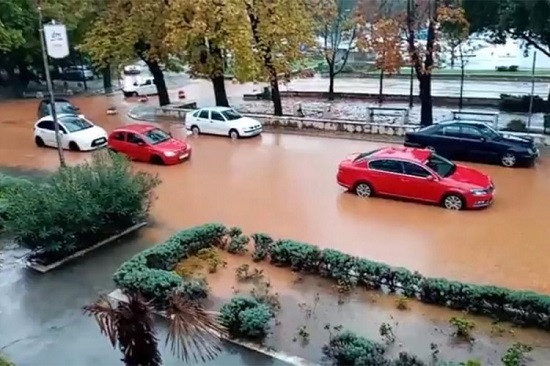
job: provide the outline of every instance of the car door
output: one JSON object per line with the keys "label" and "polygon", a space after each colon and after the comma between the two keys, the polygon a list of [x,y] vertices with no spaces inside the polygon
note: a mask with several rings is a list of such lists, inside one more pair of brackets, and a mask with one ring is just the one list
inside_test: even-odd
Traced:
{"label": "car door", "polygon": [[217,111],[211,111],[210,114],[210,123],[211,127],[214,132],[213,133],[220,135],[228,135],[229,132],[227,122],[223,116],[222,114]]}
{"label": "car door", "polygon": [[150,161],[149,151],[147,146],[143,138],[139,134],[131,132],[128,132],[126,141],[127,143],[126,149],[127,151],[127,155],[134,160],[141,161]]}
{"label": "car door", "polygon": [[199,128],[202,133],[214,133],[212,127],[210,123],[210,111],[207,109],[202,109],[199,113],[197,118],[196,119],[196,124]]}
{"label": "car door", "polygon": [[486,156],[487,152],[485,146],[485,140],[482,133],[475,125],[462,124],[460,125],[461,131],[461,135],[462,143],[464,147],[465,159],[472,161],[480,161],[487,157]]}
{"label": "car door", "polygon": [[128,144],[126,140],[126,133],[122,131],[118,131],[113,133],[109,140],[109,147],[113,150],[120,153],[127,155],[128,153]]}
{"label": "car door", "polygon": [[403,175],[402,161],[391,159],[378,159],[376,160],[369,161],[368,165],[369,169],[369,179],[376,193],[398,196],[404,196],[403,185],[401,180]]}
{"label": "car door", "polygon": [[440,142],[436,148],[436,152],[441,155],[449,159],[459,159],[463,158],[464,152],[464,147],[461,140],[460,125],[455,124],[442,125],[442,129],[438,131],[438,135],[440,139]]}
{"label": "car door", "polygon": [[403,184],[402,188],[405,196],[408,198],[432,202],[437,202],[442,194],[438,180],[439,178],[434,175],[424,167],[414,162],[405,162],[404,160],[403,165],[404,174],[401,180]]}
{"label": "car door", "polygon": [[[69,149],[70,137],[68,134],[68,131],[65,126],[61,123],[58,123],[59,127],[59,136],[62,148],[65,149]],[[55,131],[54,134],[54,143],[57,148],[57,141],[55,138]]]}
{"label": "car door", "polygon": [[50,120],[46,120],[39,123],[38,122],[36,134],[42,139],[45,145],[50,146],[56,146],[55,141],[54,123]]}
{"label": "car door", "polygon": [[155,95],[157,92],[156,86],[153,81],[153,79],[146,79],[140,86],[140,94],[145,95]]}

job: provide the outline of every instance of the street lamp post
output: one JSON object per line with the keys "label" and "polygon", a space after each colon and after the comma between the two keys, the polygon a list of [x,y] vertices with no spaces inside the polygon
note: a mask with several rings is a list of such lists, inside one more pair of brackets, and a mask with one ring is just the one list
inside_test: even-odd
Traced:
{"label": "street lamp post", "polygon": [[38,6],[39,24],[39,29],[41,45],[43,61],[46,79],[50,100],[50,105],[52,117],[54,125],[55,136],[59,159],[60,166],[65,167],[66,165],[64,157],[63,148],[61,143],[61,139],[59,127],[55,105],[55,98],[49,70],[48,57],[46,53],[46,48],[45,44],[44,31],[42,17],[42,10],[40,6]]}
{"label": "street lamp post", "polygon": [[537,53],[538,52],[534,51],[533,56],[532,70],[531,91],[530,96],[529,111],[527,125],[527,129],[529,129],[531,125],[532,114],[533,104],[534,92],[535,82],[535,78],[536,58]]}

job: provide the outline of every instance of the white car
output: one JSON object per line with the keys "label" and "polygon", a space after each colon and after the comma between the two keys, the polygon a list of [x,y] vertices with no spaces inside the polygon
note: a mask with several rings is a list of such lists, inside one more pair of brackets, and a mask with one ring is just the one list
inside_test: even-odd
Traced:
{"label": "white car", "polygon": [[153,77],[130,76],[126,75],[123,80],[123,84],[122,91],[125,97],[154,95],[158,93]]}
{"label": "white car", "polygon": [[[57,116],[58,120],[61,145],[65,149],[76,151],[88,151],[97,149],[107,144],[107,136],[106,131],[83,117],[72,114],[62,114]],[[34,139],[37,146],[42,147],[46,146],[57,147],[55,132],[55,125],[51,116],[46,116],[37,121],[34,127]]]}
{"label": "white car", "polygon": [[262,133],[262,124],[258,121],[254,119],[240,115],[238,112],[231,108],[225,107],[210,107],[197,110],[193,112],[189,112],[186,116],[186,128],[191,131],[196,135],[203,133],[206,134],[212,134],[228,136],[234,139],[241,137],[254,136]]}

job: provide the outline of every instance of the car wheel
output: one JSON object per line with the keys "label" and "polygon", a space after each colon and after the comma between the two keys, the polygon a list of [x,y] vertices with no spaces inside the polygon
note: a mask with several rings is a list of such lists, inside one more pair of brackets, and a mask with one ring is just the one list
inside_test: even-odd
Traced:
{"label": "car wheel", "polygon": [[435,147],[431,146],[429,146],[429,145],[425,147],[426,149],[430,151],[435,153],[436,151]]}
{"label": "car wheel", "polygon": [[506,153],[502,156],[501,160],[501,164],[506,167],[512,167],[516,165],[517,161],[515,154],[511,153]]}
{"label": "car wheel", "polygon": [[198,136],[200,134],[200,130],[198,126],[195,125],[191,127],[191,132],[192,130],[193,135]]}
{"label": "car wheel", "polygon": [[237,130],[233,129],[232,128],[229,132],[229,137],[234,140],[239,138],[239,134]]}
{"label": "car wheel", "polygon": [[372,187],[367,183],[363,182],[356,185],[354,190],[356,195],[363,198],[370,197],[373,193]]}
{"label": "car wheel", "polygon": [[150,160],[152,164],[159,165],[163,165],[164,163],[163,159],[160,156],[156,155],[152,155]]}
{"label": "car wheel", "polygon": [[131,96],[135,97],[138,97],[138,93],[136,92],[132,92],[131,95]]}
{"label": "car wheel", "polygon": [[443,199],[443,207],[450,210],[459,210],[463,209],[464,205],[464,201],[462,197],[456,194],[447,194]]}
{"label": "car wheel", "polygon": [[39,147],[45,147],[45,144],[42,138],[38,136],[36,137],[35,138],[35,144]]}
{"label": "car wheel", "polygon": [[79,144],[77,144],[73,141],[72,140],[69,144],[69,149],[72,151],[80,151],[80,149],[78,145]]}
{"label": "car wheel", "polygon": [[127,92],[123,92],[124,97],[127,98],[131,97],[132,95],[132,94]]}

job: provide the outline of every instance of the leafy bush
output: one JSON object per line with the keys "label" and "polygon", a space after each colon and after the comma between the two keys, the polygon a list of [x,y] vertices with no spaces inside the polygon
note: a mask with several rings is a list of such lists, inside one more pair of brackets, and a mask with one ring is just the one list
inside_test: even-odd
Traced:
{"label": "leafy bush", "polygon": [[469,340],[471,337],[471,332],[475,327],[475,323],[471,320],[465,318],[459,317],[452,317],[449,322],[454,328],[454,336],[462,338]]}
{"label": "leafy bush", "polygon": [[329,344],[324,345],[322,349],[324,356],[334,365],[339,365],[346,366],[351,365],[360,366],[380,366],[389,365],[389,362],[384,358],[385,348],[381,345],[348,331],[330,337]]}
{"label": "leafy bush", "polygon": [[173,271],[176,264],[183,259],[195,254],[202,249],[209,248],[219,244],[226,233],[226,228],[220,224],[208,224],[181,231],[164,242],[141,252],[122,264],[114,275],[114,281],[118,287],[126,291],[141,293],[147,300],[152,300],[157,307],[163,308],[171,291],[177,288],[187,294],[194,300],[199,300],[205,297],[207,292],[206,285],[203,281],[193,281],[189,284]]}
{"label": "leafy bush", "polygon": [[273,315],[268,306],[259,302],[253,298],[238,296],[231,299],[229,303],[223,305],[220,311],[220,323],[225,326],[232,337],[248,339],[262,339],[266,337],[269,331],[269,322]]}
{"label": "leafy bush", "polygon": [[393,360],[391,363],[391,366],[426,366],[426,364],[425,363],[415,356],[405,352],[400,352],[398,358]]}
{"label": "leafy bush", "polygon": [[[517,96],[506,94],[501,94],[499,106],[500,110],[510,112],[528,112],[530,103],[530,96],[528,95]],[[532,113],[541,113],[550,112],[550,108],[549,103],[538,96],[534,96],[533,98]]]}
{"label": "leafy bush", "polygon": [[508,67],[506,66],[499,66],[495,67],[496,71],[502,72],[507,71],[508,71]]}
{"label": "leafy bush", "polygon": [[513,72],[514,72],[518,71],[519,67],[518,65],[512,65],[508,67],[508,71]]}
{"label": "leafy bush", "polygon": [[269,249],[269,253],[272,263],[281,266],[289,266],[296,271],[317,272],[319,265],[319,261],[321,256],[321,252],[319,248],[315,246],[290,240],[277,240]]}
{"label": "leafy bush", "polygon": [[15,366],[15,364],[8,359],[8,358],[1,354],[0,355],[0,366]]}
{"label": "leafy bush", "polygon": [[15,236],[18,242],[34,251],[36,260],[46,263],[57,260],[146,219],[152,199],[152,189],[160,182],[157,178],[145,173],[132,171],[126,158],[105,153],[93,154],[92,162],[72,167],[67,167],[59,170],[42,183],[25,184],[19,188],[11,189],[4,221],[7,230]]}
{"label": "leafy bush", "polygon": [[511,347],[509,348],[501,360],[505,366],[520,366],[524,364],[525,360],[525,353],[532,351],[532,347],[521,343],[516,343]]}
{"label": "leafy bush", "polygon": [[240,234],[241,235],[233,236],[231,237],[227,250],[229,253],[234,254],[242,254],[246,252],[247,250],[247,246],[250,240],[248,236]]}
{"label": "leafy bush", "polygon": [[29,180],[15,177],[7,175],[0,174],[0,230],[2,230],[4,226],[3,221],[6,219],[8,211],[8,199],[12,191],[28,189],[32,189],[33,185]]}
{"label": "leafy bush", "polygon": [[270,246],[272,245],[274,241],[269,235],[261,233],[257,233],[250,235],[254,241],[254,251],[252,257],[255,262],[260,261],[265,259],[268,254]]}
{"label": "leafy bush", "polygon": [[523,120],[519,119],[512,119],[507,125],[507,130],[517,132],[523,132],[527,131],[525,122]]}

